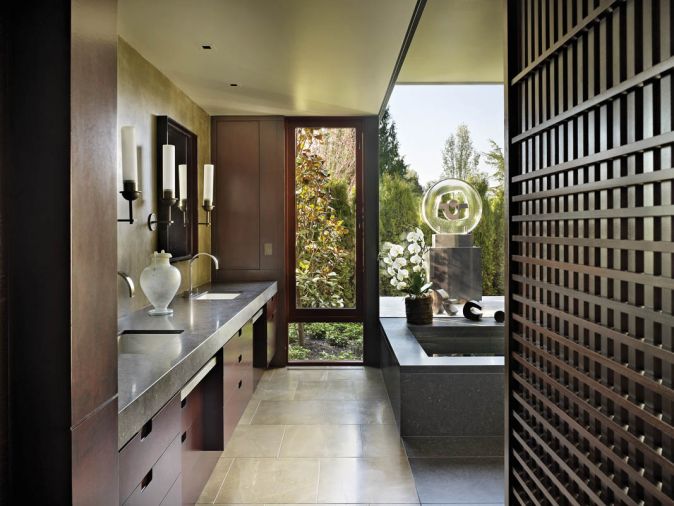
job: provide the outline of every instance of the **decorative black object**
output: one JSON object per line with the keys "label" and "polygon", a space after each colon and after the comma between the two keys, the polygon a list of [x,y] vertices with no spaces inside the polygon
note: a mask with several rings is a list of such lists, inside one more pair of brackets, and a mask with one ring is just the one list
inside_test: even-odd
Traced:
{"label": "decorative black object", "polygon": [[503,323],[505,320],[505,312],[502,310],[497,310],[496,312],[495,310],[494,317],[495,321],[499,323]]}
{"label": "decorative black object", "polygon": [[140,196],[142,192],[137,190],[136,183],[135,181],[123,181],[123,189],[120,193],[129,203],[129,219],[118,219],[117,222],[127,222],[131,224],[134,223],[132,203],[134,201]]}
{"label": "decorative black object", "polygon": [[481,319],[482,315],[482,308],[477,302],[473,301],[469,301],[464,304],[463,309],[463,313],[464,317],[468,319],[473,321],[477,321]]}

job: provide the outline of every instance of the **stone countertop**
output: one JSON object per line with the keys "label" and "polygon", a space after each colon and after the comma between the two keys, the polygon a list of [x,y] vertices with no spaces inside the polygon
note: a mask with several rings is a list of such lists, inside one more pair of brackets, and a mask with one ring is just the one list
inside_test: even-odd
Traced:
{"label": "stone countertop", "polygon": [[[118,333],[125,331],[152,331],[152,334],[125,334],[121,338],[125,340],[123,349],[118,356],[118,446],[120,450],[160,408],[169,401],[206,362],[277,292],[277,282],[251,282],[204,285],[199,290],[214,293],[241,293],[237,298],[230,300],[197,300],[184,298],[179,294],[171,304],[175,314],[168,316],[149,316],[144,308],[118,320]],[[170,333],[180,329],[183,333]]]}
{"label": "stone countertop", "polygon": [[476,334],[499,332],[503,334],[504,328],[502,323],[498,323],[493,320],[470,321],[462,317],[438,319],[431,325],[408,325],[406,318],[390,317],[380,318],[380,324],[402,371],[407,372],[444,372],[463,373],[486,372],[486,369],[502,371],[504,364],[504,357],[500,356],[454,357],[429,357],[411,330],[428,334],[439,332],[446,332],[449,337],[455,332],[465,337],[471,331]]}
{"label": "stone countertop", "polygon": [[[380,298],[380,311],[379,309],[380,318],[403,318],[406,316],[405,312],[404,297],[398,297],[386,296]],[[493,316],[495,311],[504,309],[504,296],[483,296],[482,300],[477,302],[482,306],[483,314],[483,322],[487,323],[489,321],[493,322]],[[462,305],[457,305],[459,312],[455,315],[449,315],[445,313],[433,316],[439,320],[444,320],[453,321],[458,318],[461,319],[455,321],[467,321],[462,314]]]}

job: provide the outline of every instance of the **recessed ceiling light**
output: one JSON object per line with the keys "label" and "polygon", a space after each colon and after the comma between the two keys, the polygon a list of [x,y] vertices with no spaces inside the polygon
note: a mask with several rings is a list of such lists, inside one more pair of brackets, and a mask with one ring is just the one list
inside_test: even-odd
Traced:
{"label": "recessed ceiling light", "polygon": [[212,49],[212,46],[209,44],[203,44],[201,47],[203,48],[201,49],[208,50]]}

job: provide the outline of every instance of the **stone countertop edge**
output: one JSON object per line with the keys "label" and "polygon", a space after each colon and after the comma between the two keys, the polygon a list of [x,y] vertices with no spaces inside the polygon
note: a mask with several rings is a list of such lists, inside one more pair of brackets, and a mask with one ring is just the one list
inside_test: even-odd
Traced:
{"label": "stone countertop edge", "polygon": [[[425,352],[409,328],[405,318],[386,318],[379,319],[381,329],[395,355],[402,372],[419,373],[496,373],[501,374],[504,370],[504,357],[429,357]],[[446,327],[449,331],[452,327]]]}
{"label": "stone countertop edge", "polygon": [[[205,285],[199,288],[215,292],[229,292],[238,291],[245,295],[246,291],[258,292],[256,296],[234,314],[226,319],[212,332],[197,336],[202,341],[176,363],[172,365],[153,383],[147,388],[133,397],[125,406],[120,406],[118,416],[118,449],[122,448],[142,427],[154,415],[198,372],[201,367],[225,345],[244,324],[248,322],[277,292],[277,282],[228,283]],[[148,308],[144,308],[120,320],[120,331],[129,328],[129,322],[134,320],[146,323],[133,328],[149,328],[154,318],[146,314]],[[236,304],[236,300],[199,301],[180,299],[180,293],[174,300],[173,305],[192,304],[213,304],[222,305],[224,313],[231,312],[233,303]],[[186,322],[183,326],[177,313],[172,322],[175,327],[189,328],[194,322]],[[193,332],[190,338],[194,338],[197,332]],[[119,371],[120,376],[124,371]]]}

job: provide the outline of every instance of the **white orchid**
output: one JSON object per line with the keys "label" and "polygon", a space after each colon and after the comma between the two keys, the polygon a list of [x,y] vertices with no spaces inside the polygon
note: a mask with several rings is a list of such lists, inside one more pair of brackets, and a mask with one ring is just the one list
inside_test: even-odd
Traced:
{"label": "white orchid", "polygon": [[418,227],[401,236],[405,239],[402,245],[389,243],[385,243],[383,247],[382,262],[383,272],[389,276],[391,285],[397,290],[408,293],[412,297],[424,296],[432,284],[427,282],[423,255],[426,249],[423,231]]}
{"label": "white orchid", "polygon": [[404,269],[400,269],[397,273],[397,278],[401,281],[409,277],[409,273],[408,270]]}

